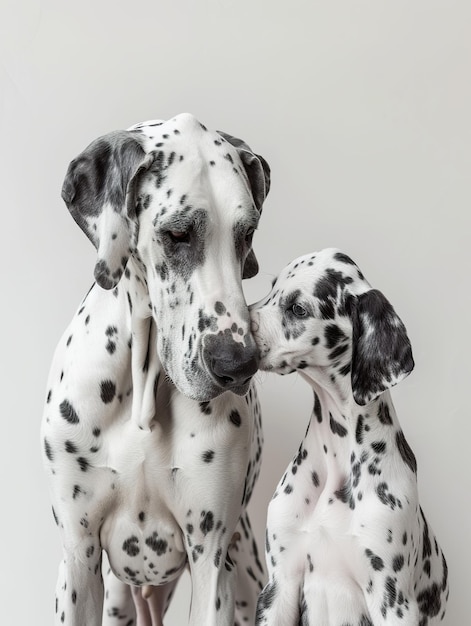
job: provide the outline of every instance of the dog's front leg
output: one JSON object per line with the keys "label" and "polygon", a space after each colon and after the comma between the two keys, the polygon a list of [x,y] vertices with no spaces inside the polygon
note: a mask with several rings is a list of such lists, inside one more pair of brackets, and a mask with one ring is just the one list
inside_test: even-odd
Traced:
{"label": "dog's front leg", "polygon": [[[234,626],[236,567],[227,552],[232,540],[237,519],[235,511],[222,510],[217,506],[213,508],[208,506],[203,509],[189,508],[183,527],[184,544],[188,557],[192,587],[189,626]],[[215,500],[218,504],[222,499],[222,494],[216,492]]]}
{"label": "dog's front leg", "polygon": [[93,543],[89,541],[86,564],[82,561],[76,551],[66,550],[64,554],[64,558],[59,567],[59,573],[56,590],[55,621],[55,626],[101,626],[102,620],[103,598],[103,583],[101,569],[101,549],[98,541]]}
{"label": "dog's front leg", "polygon": [[189,554],[192,588],[189,626],[233,626],[235,606],[234,598],[235,590],[235,569],[230,557],[227,557],[228,542],[224,536],[221,542],[217,543],[205,541],[200,544],[193,544]]}

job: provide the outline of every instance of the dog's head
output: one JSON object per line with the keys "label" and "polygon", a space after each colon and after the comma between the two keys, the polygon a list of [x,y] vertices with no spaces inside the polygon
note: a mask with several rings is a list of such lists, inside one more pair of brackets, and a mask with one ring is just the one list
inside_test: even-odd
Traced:
{"label": "dog's head", "polygon": [[259,269],[252,248],[252,236],[258,224],[263,202],[269,190],[269,168],[264,159],[256,154],[242,141],[224,133],[210,132],[191,115],[182,114],[166,122],[154,121],[138,125],[127,131],[118,131],[97,139],[70,164],[64,183],[62,195],[73,217],[97,248],[98,258],[95,268],[95,279],[102,289],[134,289],[137,281],[145,295],[139,314],[154,317],[157,327],[157,348],[162,365],[179,390],[191,398],[206,401],[227,390],[243,395],[247,390],[250,379],[257,369],[257,352],[250,330],[249,316],[242,289],[242,279],[254,276]]}
{"label": "dog's head", "polygon": [[357,404],[364,405],[404,378],[414,367],[411,348],[404,325],[384,295],[370,286],[357,266],[348,256],[335,249],[327,249],[301,257],[284,268],[274,283],[271,291],[264,299],[250,307],[254,334],[260,353],[260,368],[282,374],[309,368],[317,372],[316,379],[326,385],[338,383],[349,390]]}

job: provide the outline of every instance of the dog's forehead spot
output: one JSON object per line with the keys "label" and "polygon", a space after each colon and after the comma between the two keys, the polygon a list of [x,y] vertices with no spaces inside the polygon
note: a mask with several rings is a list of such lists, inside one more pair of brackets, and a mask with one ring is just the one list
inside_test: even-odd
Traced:
{"label": "dog's forehead spot", "polygon": [[153,221],[153,225],[161,230],[169,231],[179,233],[184,233],[191,229],[204,236],[208,221],[208,211],[203,208],[196,208],[189,204],[182,208],[180,207],[167,207],[167,210],[158,212]]}

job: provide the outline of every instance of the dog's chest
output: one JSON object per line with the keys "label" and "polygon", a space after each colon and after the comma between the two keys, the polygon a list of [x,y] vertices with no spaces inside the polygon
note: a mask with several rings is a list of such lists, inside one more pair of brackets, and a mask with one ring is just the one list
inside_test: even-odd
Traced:
{"label": "dog's chest", "polygon": [[[190,532],[195,549],[211,527],[217,528],[218,497],[213,490],[216,479],[227,471],[225,465],[232,457],[231,449],[235,447],[234,435],[245,437],[249,434],[242,423],[238,428],[228,419],[222,419],[178,395],[170,405],[167,396],[158,405],[158,421],[154,422],[152,432],[142,431],[130,421],[110,427],[105,434],[108,464],[116,471],[116,491],[114,501],[101,527],[100,538],[114,572],[122,581],[133,584],[162,584],[176,577],[186,563],[184,537]],[[242,491],[244,465],[240,464],[236,478],[227,477],[225,484],[230,485],[233,480],[237,481],[236,490]]]}
{"label": "dog's chest", "polygon": [[115,489],[112,497],[113,501],[101,526],[100,533],[101,544],[108,554],[110,564],[115,574],[125,582],[137,585],[149,583],[161,584],[171,579],[184,566],[186,558],[183,549],[180,526],[176,518],[180,512],[175,510],[174,491],[175,473],[174,467],[175,454],[167,433],[160,427],[151,433],[140,430],[129,421],[124,424],[115,426],[103,434],[107,451],[107,463],[115,473]]}

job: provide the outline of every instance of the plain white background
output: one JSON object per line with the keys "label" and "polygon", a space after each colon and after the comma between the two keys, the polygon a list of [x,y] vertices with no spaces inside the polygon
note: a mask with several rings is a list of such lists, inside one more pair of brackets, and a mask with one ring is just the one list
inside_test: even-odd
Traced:
{"label": "plain white background", "polygon": [[[60,550],[40,458],[39,428],[48,370],[55,344],[92,281],[94,250],[69,215],[59,196],[67,163],[98,135],[151,118],[167,118],[188,110],[208,126],[243,138],[272,164],[272,189],[254,242],[262,271],[246,287],[248,303],[267,293],[272,278],[292,257],[328,246],[338,246],[355,259],[371,283],[387,295],[406,324],[414,349],[417,370],[392,393],[402,426],[418,460],[422,505],[447,555],[452,590],[445,626],[468,625],[471,550],[470,485],[470,290],[471,4],[465,0],[279,2],[274,0],[118,1],[1,0],[1,256],[1,508],[0,623],[45,626],[52,623],[54,590]],[[278,480],[303,436],[311,408],[311,392],[299,377],[259,376],[266,438],[263,471],[250,510],[262,549],[266,506]],[[170,613],[168,624],[185,624],[188,606],[188,583],[186,579]]]}

